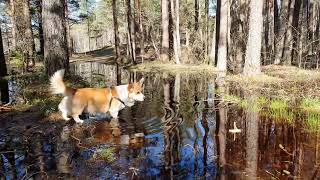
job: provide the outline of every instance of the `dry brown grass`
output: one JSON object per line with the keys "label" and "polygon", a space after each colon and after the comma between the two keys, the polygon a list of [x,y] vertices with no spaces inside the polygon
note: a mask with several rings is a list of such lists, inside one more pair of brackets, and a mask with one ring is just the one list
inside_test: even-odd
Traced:
{"label": "dry brown grass", "polygon": [[320,71],[314,70],[306,70],[291,66],[283,66],[271,65],[263,67],[261,75],[251,78],[246,77],[239,75],[231,75],[227,77],[227,81],[232,85],[241,87],[248,90],[258,90],[265,94],[281,96],[288,97],[306,97],[304,96],[313,97],[320,97],[320,86],[319,88],[320,80]]}
{"label": "dry brown grass", "polygon": [[165,63],[158,61],[154,61],[152,62],[148,62],[134,66],[133,66],[128,69],[133,70],[145,72],[153,72],[160,73],[165,72],[170,74],[183,73],[188,73],[207,74],[213,74],[217,73],[217,69],[215,67],[208,65],[202,64],[198,65],[190,64],[179,64],[169,63]]}

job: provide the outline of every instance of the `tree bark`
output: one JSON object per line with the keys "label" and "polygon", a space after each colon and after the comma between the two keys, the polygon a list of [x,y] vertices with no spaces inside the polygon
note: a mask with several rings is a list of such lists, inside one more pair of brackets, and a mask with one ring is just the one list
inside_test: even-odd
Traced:
{"label": "tree bark", "polygon": [[[181,58],[181,46],[180,39],[181,41],[180,36],[180,7],[179,0],[175,0],[175,3],[176,7],[175,5],[176,21],[176,28],[177,44],[177,48],[179,59]],[[180,63],[180,60],[179,61]]]}
{"label": "tree bark", "polygon": [[14,10],[14,5],[13,0],[8,0],[6,5],[7,5],[9,11],[8,12],[10,19],[12,27],[11,28],[12,39],[11,43],[12,41],[11,47],[14,52],[16,48],[16,39],[15,34],[16,36],[15,29],[15,25]]}
{"label": "tree bark", "polygon": [[250,4],[250,8],[249,29],[249,36],[247,44],[245,62],[243,74],[247,76],[253,76],[261,73],[260,61],[261,55],[262,30],[263,26],[263,19],[262,15],[263,9],[263,2],[265,1],[251,1]]}
{"label": "tree bark", "polygon": [[175,62],[176,64],[180,64],[180,59],[178,47],[181,44],[177,41],[180,41],[180,36],[178,35],[179,31],[178,18],[176,17],[177,15],[178,10],[176,9],[178,8],[177,5],[178,3],[179,6],[179,1],[177,0],[177,3],[176,5],[175,2],[175,0],[170,0],[171,14],[172,24],[173,38],[173,46]]}
{"label": "tree bark", "polygon": [[3,45],[2,36],[1,29],[1,25],[0,27],[0,78],[6,76],[7,74],[7,69],[5,59]]}
{"label": "tree bark", "polygon": [[130,45],[131,53],[132,63],[134,64],[136,63],[136,59],[135,44],[134,25],[135,23],[134,24],[134,19],[132,15],[131,5],[131,3],[132,5],[131,0],[126,0],[127,4],[127,16],[128,26],[128,30],[130,41]]}
{"label": "tree bark", "polygon": [[144,38],[145,40],[144,35],[142,19],[141,4],[141,0],[135,0],[135,9],[137,17],[137,21],[138,23],[137,27],[139,27],[139,39],[140,49],[140,53],[142,64],[144,61]]}
{"label": "tree bark", "polygon": [[194,27],[195,31],[198,31],[199,29],[200,13],[199,12],[200,4],[199,0],[195,0],[195,26]]}
{"label": "tree bark", "polygon": [[218,48],[218,52],[217,67],[219,71],[226,71],[227,69],[227,50],[228,24],[228,17],[227,19],[228,13],[228,0],[219,0],[220,2],[220,20],[219,24],[220,26],[219,31]]}
{"label": "tree bark", "polygon": [[209,0],[205,0],[205,42],[204,44],[205,48],[204,46],[205,52],[205,58],[207,58],[209,54],[209,36],[210,38],[209,33]]}
{"label": "tree bark", "polygon": [[74,50],[73,49],[72,40],[70,31],[69,16],[68,1],[69,0],[65,0],[65,13],[66,33],[67,38],[68,52],[69,57],[71,56]]}
{"label": "tree bark", "polygon": [[169,0],[161,0],[161,10],[162,26],[162,34],[161,51],[161,60],[164,61],[168,61],[169,59]]}
{"label": "tree bark", "polygon": [[292,32],[293,36],[293,43],[291,47],[292,47],[290,51],[291,51],[291,59],[290,61],[297,66],[298,62],[294,60],[299,58],[296,56],[298,48],[298,44],[299,34],[301,34],[301,31],[300,33],[299,29],[300,11],[302,3],[302,1],[300,0],[295,0],[295,2],[293,16],[292,28],[293,28]]}
{"label": "tree bark", "polygon": [[38,25],[39,25],[38,29],[39,33],[40,49],[40,53],[43,57],[44,55],[44,39],[43,34],[42,19],[42,0],[38,0]]}
{"label": "tree bark", "polygon": [[211,48],[209,56],[209,64],[211,65],[215,65],[215,60],[216,50],[215,52],[216,48],[216,34],[217,24],[215,20],[215,24],[212,37]]}
{"label": "tree bark", "polygon": [[[276,57],[275,58],[275,64],[280,64],[282,61],[284,50],[285,46],[286,32],[289,26],[288,25],[288,21],[287,21],[290,3],[290,1],[288,0],[286,1],[282,1],[280,15],[277,15],[278,19],[277,21],[278,23],[277,29],[278,33],[277,34],[277,38],[275,39],[276,43],[275,50]],[[279,7],[276,1],[277,8],[274,10],[278,10],[279,8]],[[276,19],[276,16],[275,17]]]}
{"label": "tree bark", "polygon": [[114,31],[115,45],[116,59],[117,62],[120,57],[120,49],[119,45],[120,39],[119,39],[118,22],[117,17],[118,15],[117,4],[116,0],[112,0],[113,17]]}
{"label": "tree bark", "polygon": [[42,18],[44,34],[44,41],[45,39],[44,48],[44,54],[45,66],[46,74],[50,76],[56,71],[60,69],[65,69],[68,73],[69,69],[69,62],[68,49],[66,32],[65,13],[65,0],[58,0],[54,1],[50,0],[43,0],[43,14]]}
{"label": "tree bark", "polygon": [[31,66],[35,65],[34,64],[33,54],[35,50],[35,46],[34,42],[33,33],[31,26],[31,19],[29,7],[29,1],[27,0],[15,0],[13,1],[14,7],[14,18],[16,45],[16,50],[20,51],[23,55],[23,60],[24,58],[25,62],[26,69],[29,65],[29,59],[32,58],[32,62]]}
{"label": "tree bark", "polygon": [[296,30],[294,26],[293,27],[294,21],[293,23],[294,9],[295,5],[296,7],[296,2],[294,2],[299,0],[291,0],[290,4],[288,7],[288,27],[286,33],[284,45],[283,56],[282,60],[282,64],[289,65],[291,65],[292,61],[291,63],[292,58],[291,55],[292,55],[293,43],[293,31],[295,31]]}

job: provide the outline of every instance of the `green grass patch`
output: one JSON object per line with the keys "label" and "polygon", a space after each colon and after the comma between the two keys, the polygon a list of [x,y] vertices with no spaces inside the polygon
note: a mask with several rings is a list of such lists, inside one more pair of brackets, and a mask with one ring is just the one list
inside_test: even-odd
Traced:
{"label": "green grass patch", "polygon": [[316,98],[304,98],[302,101],[301,106],[300,104],[300,108],[304,110],[304,111],[311,112],[316,112],[320,113],[320,99]]}
{"label": "green grass patch", "polygon": [[316,113],[308,113],[306,119],[306,129],[307,131],[316,132],[320,131],[320,114]]}
{"label": "green grass patch", "polygon": [[111,163],[115,161],[116,159],[115,152],[115,148],[111,147],[107,147],[109,148],[106,148],[102,150],[99,152],[98,153],[99,157],[103,160],[109,163]]}

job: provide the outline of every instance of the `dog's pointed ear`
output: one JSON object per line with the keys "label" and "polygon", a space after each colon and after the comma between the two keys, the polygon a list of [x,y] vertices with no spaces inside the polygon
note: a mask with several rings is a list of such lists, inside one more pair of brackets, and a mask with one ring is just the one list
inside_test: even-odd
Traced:
{"label": "dog's pointed ear", "polygon": [[145,79],[144,78],[143,76],[139,81],[140,85],[143,85]]}
{"label": "dog's pointed ear", "polygon": [[128,87],[128,91],[131,92],[133,91],[133,84],[129,84]]}

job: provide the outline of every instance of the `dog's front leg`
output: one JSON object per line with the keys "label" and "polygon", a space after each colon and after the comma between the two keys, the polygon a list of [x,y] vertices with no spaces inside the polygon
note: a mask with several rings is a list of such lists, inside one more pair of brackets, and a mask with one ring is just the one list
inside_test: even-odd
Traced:
{"label": "dog's front leg", "polygon": [[84,121],[79,118],[79,115],[74,115],[73,118],[74,119],[76,123],[78,123],[82,124]]}
{"label": "dog's front leg", "polygon": [[109,111],[111,116],[116,119],[118,118],[118,111],[116,110],[111,110]]}

